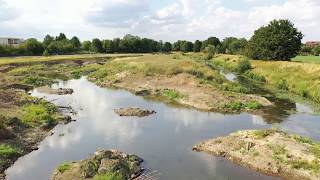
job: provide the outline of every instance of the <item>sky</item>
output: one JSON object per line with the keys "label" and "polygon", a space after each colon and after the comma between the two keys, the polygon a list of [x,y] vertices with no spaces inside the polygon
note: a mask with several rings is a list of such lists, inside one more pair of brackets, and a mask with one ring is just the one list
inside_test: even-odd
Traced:
{"label": "sky", "polygon": [[40,40],[47,34],[56,35],[63,31],[68,37],[77,36],[83,40],[88,40],[93,38],[110,39],[117,37],[122,37],[126,34],[131,34],[161,40],[173,42],[180,39],[193,41],[198,39],[203,40],[210,36],[215,36],[222,39],[229,36],[250,38],[256,29],[274,19],[290,19],[295,25],[304,35],[304,41],[315,40],[320,40],[320,0],[0,0],[0,37],[12,37],[27,38],[34,37]]}

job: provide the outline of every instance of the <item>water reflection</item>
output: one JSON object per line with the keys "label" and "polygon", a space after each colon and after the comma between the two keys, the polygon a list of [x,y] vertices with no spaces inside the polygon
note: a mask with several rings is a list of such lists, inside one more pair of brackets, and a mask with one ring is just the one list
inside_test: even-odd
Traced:
{"label": "water reflection", "polygon": [[[73,117],[78,121],[65,125],[58,125],[54,130],[55,134],[45,139],[41,144],[39,149],[19,159],[7,172],[9,180],[40,180],[49,179],[52,172],[57,165],[63,162],[82,159],[99,148],[116,149],[139,155],[146,161],[145,166],[157,170],[161,173],[160,179],[274,179],[274,177],[264,176],[250,170],[242,168],[227,161],[202,153],[198,153],[191,150],[194,144],[206,139],[226,135],[232,132],[243,129],[257,129],[271,127],[267,124],[269,116],[256,116],[245,113],[237,115],[225,115],[217,113],[208,113],[184,108],[170,107],[162,103],[148,101],[121,90],[113,90],[100,88],[83,78],[59,83],[52,86],[56,88],[61,87],[74,89],[74,94],[62,96],[43,94],[34,89],[32,95],[40,97],[46,96],[47,100],[52,100],[59,105],[71,105],[78,113]],[[306,129],[312,138],[319,138],[319,132],[315,131],[320,128],[317,117],[304,114],[304,123],[300,123],[295,115],[280,116],[283,128],[304,133]],[[113,109],[133,106],[155,110],[157,114],[143,118],[135,118],[119,117],[114,113]]]}

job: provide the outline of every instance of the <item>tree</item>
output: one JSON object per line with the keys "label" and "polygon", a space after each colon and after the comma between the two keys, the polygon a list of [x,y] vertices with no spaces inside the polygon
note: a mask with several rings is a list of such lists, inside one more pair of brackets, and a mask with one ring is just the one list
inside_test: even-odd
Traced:
{"label": "tree", "polygon": [[91,50],[94,52],[98,53],[102,53],[104,50],[103,49],[102,42],[98,39],[96,38],[92,40],[91,46]]}
{"label": "tree", "polygon": [[47,48],[52,41],[54,41],[54,37],[50,36],[51,35],[46,35],[43,41],[43,43],[42,43],[44,48]]}
{"label": "tree", "polygon": [[207,54],[206,59],[205,57],[205,62],[207,65],[207,61],[211,60],[214,56],[216,52],[215,49],[216,48],[212,45],[208,45],[205,50],[205,51]]}
{"label": "tree", "polygon": [[205,50],[208,45],[213,45],[214,47],[218,47],[216,46],[221,45],[221,43],[219,39],[220,38],[214,37],[209,37],[208,39],[202,42],[201,50]]}
{"label": "tree", "polygon": [[293,26],[295,25],[288,20],[273,20],[266,26],[264,26],[255,31],[254,35],[250,40],[247,47],[247,52],[246,52],[248,56],[254,59],[265,60],[289,60],[294,57],[298,54],[301,48],[302,43],[301,42],[303,35],[299,30]]}
{"label": "tree", "polygon": [[196,40],[193,47],[193,51],[196,52],[200,52],[201,50],[202,42],[198,40]]}
{"label": "tree", "polygon": [[58,41],[66,40],[67,38],[65,34],[64,33],[60,33],[59,36],[56,37],[55,40]]}
{"label": "tree", "polygon": [[181,45],[180,50],[184,52],[192,52],[193,50],[193,43],[188,41],[182,41]]}
{"label": "tree", "polygon": [[42,43],[38,41],[34,38],[32,38],[27,40],[20,46],[25,50],[25,54],[28,55],[42,55],[44,49]]}
{"label": "tree", "polygon": [[235,39],[228,44],[227,48],[229,53],[232,54],[243,54],[245,50],[245,48],[247,44],[247,40],[244,38],[237,39],[237,38]]}
{"label": "tree", "polygon": [[313,48],[309,46],[305,45],[302,45],[301,49],[299,53],[300,55],[304,55],[305,56],[313,54]]}
{"label": "tree", "polygon": [[172,48],[172,46],[170,42],[165,42],[163,46],[162,51],[167,52],[171,52]]}
{"label": "tree", "polygon": [[75,37],[72,37],[70,41],[75,51],[76,51],[80,50],[81,46],[81,43],[78,37],[74,36]]}
{"label": "tree", "polygon": [[89,41],[84,41],[82,44],[82,46],[83,50],[88,51],[92,50],[91,49],[91,42]]}
{"label": "tree", "polygon": [[316,56],[320,56],[320,45],[317,46],[312,50],[314,55]]}
{"label": "tree", "polygon": [[103,43],[103,49],[104,49],[106,53],[114,53],[114,49],[113,42],[112,40],[103,40],[102,45]]}
{"label": "tree", "polygon": [[173,44],[173,50],[176,51],[181,51],[182,42],[184,41],[179,40]]}

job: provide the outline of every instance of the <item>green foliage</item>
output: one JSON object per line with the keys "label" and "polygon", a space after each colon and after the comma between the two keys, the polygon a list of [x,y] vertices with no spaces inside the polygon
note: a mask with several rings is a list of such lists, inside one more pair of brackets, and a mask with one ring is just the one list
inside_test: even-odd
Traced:
{"label": "green foliage", "polygon": [[251,71],[246,71],[245,74],[245,76],[250,78],[251,79],[255,80],[256,81],[262,82],[266,82],[266,78],[262,75],[260,75]]}
{"label": "green foliage", "polygon": [[176,91],[175,90],[167,89],[168,90],[164,90],[162,93],[162,95],[166,97],[167,98],[172,101],[176,101],[180,99],[184,98],[184,95],[183,95]]}
{"label": "green foliage", "polygon": [[10,145],[6,144],[0,144],[0,157],[3,158],[12,158],[17,156],[21,154],[20,153],[18,149]]}
{"label": "green foliage", "polygon": [[293,138],[298,142],[308,144],[312,144],[312,140],[311,139],[307,137],[303,137],[298,135],[293,136]]}
{"label": "green foliage", "polygon": [[162,50],[164,52],[171,52],[172,48],[172,47],[171,43],[167,42],[165,42],[163,47]]}
{"label": "green foliage", "polygon": [[193,47],[193,52],[200,52],[201,50],[202,42],[198,40],[196,40]]}
{"label": "green foliage", "polygon": [[320,162],[318,160],[314,160],[310,162],[309,162],[305,160],[295,160],[291,162],[291,167],[295,169],[303,169],[312,171],[314,173],[319,173],[320,171]]}
{"label": "green foliage", "polygon": [[54,83],[54,80],[44,77],[36,76],[30,76],[32,77],[28,76],[30,77],[25,77],[22,82],[27,84],[37,86],[41,86],[48,85]]}
{"label": "green foliage", "polygon": [[39,125],[44,125],[48,127],[52,126],[55,122],[55,118],[54,116],[56,111],[56,107],[52,104],[44,101],[42,101],[38,104],[27,104],[23,106],[23,114],[21,119],[23,123],[29,126],[33,127]]}
{"label": "green foliage", "polygon": [[57,170],[61,173],[65,173],[64,172],[71,169],[72,165],[72,163],[68,162],[66,162],[58,166]]}
{"label": "green foliage", "polygon": [[297,30],[292,23],[288,20],[272,20],[269,25],[262,27],[255,31],[254,35],[250,40],[247,47],[247,55],[251,58],[261,60],[289,60],[294,57],[299,53],[302,44],[301,41],[303,37],[302,33]]}
{"label": "green foliage", "polygon": [[315,56],[320,56],[320,45],[316,47],[312,50],[312,51]]}
{"label": "green foliage", "polygon": [[289,90],[289,88],[286,80],[282,79],[281,79],[276,82],[276,86],[278,89],[285,90]]}
{"label": "green foliage", "polygon": [[31,39],[26,40],[21,46],[25,51],[24,55],[42,55],[44,49],[42,43],[37,41],[35,38],[31,38]]}
{"label": "green foliage", "polygon": [[102,53],[104,51],[103,46],[101,40],[100,40],[96,38],[92,40],[91,46],[91,50],[94,52],[98,53]]}
{"label": "green foliage", "polygon": [[248,102],[246,105],[246,108],[252,110],[262,109],[260,108],[264,107],[259,103],[255,101],[250,101],[252,102]]}
{"label": "green foliage", "polygon": [[245,87],[243,86],[238,83],[230,82],[226,83],[223,83],[221,87],[222,90],[227,91],[241,93],[247,93],[250,91]]}
{"label": "green foliage", "polygon": [[106,173],[108,174],[95,175],[93,179],[94,180],[125,180],[125,179],[121,174],[117,173]]}
{"label": "green foliage", "polygon": [[229,109],[238,111],[242,109],[243,108],[243,104],[239,101],[235,101],[230,103],[229,103],[225,105],[226,106],[224,107]]}
{"label": "green foliage", "polygon": [[211,60],[214,56],[216,52],[215,49],[216,48],[212,45],[208,45],[205,50],[206,54],[207,52],[207,57],[205,59],[206,61]]}
{"label": "green foliage", "polygon": [[254,133],[253,133],[256,138],[261,139],[262,139],[268,136],[272,135],[278,131],[274,129],[265,129],[263,130],[255,130]]}
{"label": "green foliage", "polygon": [[320,158],[320,143],[319,142],[315,142],[315,144],[314,142],[311,148],[311,152],[318,158]]}
{"label": "green foliage", "polygon": [[244,58],[244,59],[239,60],[236,67],[236,71],[240,73],[244,73],[252,68],[251,65],[250,61],[248,59]]}

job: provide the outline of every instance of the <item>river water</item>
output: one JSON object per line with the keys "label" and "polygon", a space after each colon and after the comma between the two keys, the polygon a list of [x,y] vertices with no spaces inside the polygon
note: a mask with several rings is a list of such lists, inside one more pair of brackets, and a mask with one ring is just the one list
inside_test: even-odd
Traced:
{"label": "river water", "polygon": [[[84,159],[98,149],[115,149],[140,156],[145,160],[143,165],[147,168],[158,172],[157,179],[176,180],[183,180],[188,179],[195,180],[218,179],[252,180],[259,179],[278,179],[263,175],[231,163],[223,159],[206,154],[192,151],[192,147],[199,142],[211,138],[227,135],[237,130],[271,128],[271,122],[278,121],[280,127],[288,131],[308,136],[316,140],[320,140],[320,117],[310,113],[310,109],[299,104],[297,113],[289,114],[274,110],[268,111],[262,116],[252,115],[245,113],[234,115],[215,113],[201,112],[191,109],[175,107],[158,102],[150,101],[126,91],[101,88],[83,78],[55,84],[52,88],[74,88],[74,94],[59,96],[40,93],[36,89],[32,91],[32,95],[38,97],[45,97],[58,105],[69,105],[78,112],[73,117],[78,121],[65,125],[59,125],[54,128],[54,135],[48,137],[40,143],[39,149],[21,158],[11,167],[6,172],[8,180],[43,180],[50,179],[52,173],[56,166],[64,162]],[[155,110],[156,114],[143,118],[119,117],[112,110],[123,107],[140,107]],[[290,106],[294,110],[298,107]]]}

